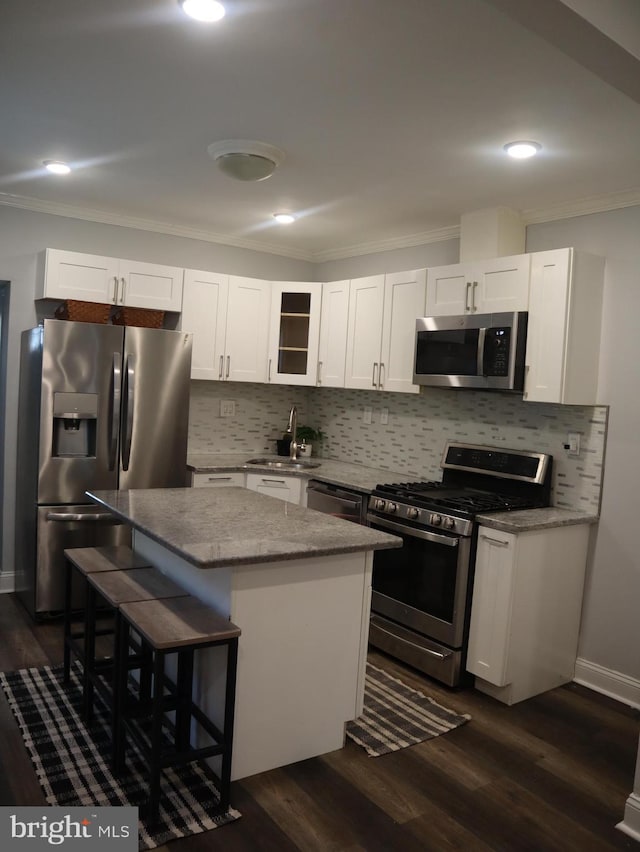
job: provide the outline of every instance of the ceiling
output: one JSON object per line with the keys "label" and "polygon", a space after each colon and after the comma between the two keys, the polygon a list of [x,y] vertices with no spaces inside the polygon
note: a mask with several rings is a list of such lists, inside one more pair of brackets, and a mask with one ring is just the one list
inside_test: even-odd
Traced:
{"label": "ceiling", "polygon": [[[609,26],[593,17],[603,6],[590,0],[296,0],[226,0],[227,15],[220,24],[204,26],[186,18],[174,0],[3,0],[1,16],[0,203],[225,242],[310,260],[320,260],[453,235],[463,212],[501,205],[522,211],[529,222],[563,212],[640,202],[640,48],[640,4],[634,0],[608,0],[607,10],[621,13]],[[257,183],[236,182],[219,171],[206,151],[211,142],[235,138],[260,140],[283,149],[286,158],[270,179]],[[531,161],[514,161],[503,155],[504,142],[521,138],[540,141],[544,150]],[[63,159],[75,167],[67,178],[51,176],[41,167],[44,159]],[[299,217],[293,225],[277,226],[272,215],[285,210]]]}

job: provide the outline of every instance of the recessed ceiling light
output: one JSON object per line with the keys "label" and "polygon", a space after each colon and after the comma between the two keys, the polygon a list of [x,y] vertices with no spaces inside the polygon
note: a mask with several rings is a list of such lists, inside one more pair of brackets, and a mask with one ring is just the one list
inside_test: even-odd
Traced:
{"label": "recessed ceiling light", "polygon": [[525,159],[534,156],[540,151],[542,146],[539,143],[531,141],[517,141],[504,144],[504,149],[509,156],[518,159]]}
{"label": "recessed ceiling light", "polygon": [[293,215],[285,213],[277,213],[273,216],[279,224],[290,224],[294,222],[295,218]]}
{"label": "recessed ceiling light", "polygon": [[185,13],[192,18],[201,22],[215,22],[221,20],[225,14],[225,9],[223,5],[215,0],[179,0],[179,3]]}
{"label": "recessed ceiling light", "polygon": [[61,161],[50,160],[46,160],[42,163],[48,171],[54,174],[62,175],[70,173],[71,167],[67,164]]}

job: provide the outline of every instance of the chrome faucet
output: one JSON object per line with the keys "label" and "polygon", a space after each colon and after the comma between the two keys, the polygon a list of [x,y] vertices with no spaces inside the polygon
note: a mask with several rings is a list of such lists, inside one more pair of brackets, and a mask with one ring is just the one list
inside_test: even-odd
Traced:
{"label": "chrome faucet", "polygon": [[296,438],[297,426],[297,410],[296,406],[292,406],[290,410],[288,423],[286,431],[287,433],[291,434],[291,441],[289,454],[291,459],[298,459],[298,446]]}

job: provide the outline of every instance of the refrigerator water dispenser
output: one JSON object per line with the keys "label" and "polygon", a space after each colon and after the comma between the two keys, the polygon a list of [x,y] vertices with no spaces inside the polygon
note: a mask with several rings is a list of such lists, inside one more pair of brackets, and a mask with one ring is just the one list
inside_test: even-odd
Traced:
{"label": "refrigerator water dispenser", "polygon": [[53,440],[52,457],[96,457],[96,436],[98,401],[98,395],[90,393],[54,393],[53,408]]}

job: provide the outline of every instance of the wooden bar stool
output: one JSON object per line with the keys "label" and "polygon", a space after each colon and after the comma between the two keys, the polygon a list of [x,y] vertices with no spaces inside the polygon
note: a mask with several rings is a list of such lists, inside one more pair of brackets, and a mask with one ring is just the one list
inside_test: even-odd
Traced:
{"label": "wooden bar stool", "polygon": [[[220,800],[217,810],[223,813],[229,809],[238,642],[241,631],[238,627],[195,598],[189,597],[120,604],[120,610],[117,671],[120,682],[117,690],[119,727],[116,736],[116,770],[122,769],[125,757],[126,735],[130,734],[144,755],[149,767],[149,796],[146,817],[152,822],[158,819],[162,769],[188,764],[201,758],[221,756],[221,770],[218,776]],[[210,720],[193,701],[194,651],[214,646],[226,646],[226,674],[223,730]],[[153,688],[150,702],[129,693],[127,687],[127,651],[131,629],[135,631],[153,655]],[[190,744],[191,727],[194,720],[212,740],[212,744],[199,747]],[[166,656],[177,654],[177,665],[175,682],[168,677],[165,668]]]}
{"label": "wooden bar stool", "polygon": [[[118,650],[118,629],[119,607],[121,603],[179,597],[189,594],[152,565],[125,571],[89,574],[87,578],[86,633],[86,658],[83,683],[83,708],[85,717],[89,722],[93,717],[94,686],[98,688],[101,695],[112,711],[113,743],[117,724],[115,692],[118,684],[115,662],[119,659]],[[94,629],[98,598],[113,611],[116,625],[113,653],[110,659],[101,662],[96,655],[95,633]],[[141,673],[141,690],[149,695],[151,687],[151,654],[146,650],[146,659],[140,667],[137,660],[130,661],[129,668],[135,663]],[[131,645],[139,654],[143,651],[134,640]],[[104,680],[103,674],[111,675],[110,680]]]}
{"label": "wooden bar stool", "polygon": [[[84,671],[86,655],[86,606],[77,621],[82,621],[83,627],[80,631],[73,628],[74,618],[72,606],[72,586],[74,569],[82,579],[83,587],[86,593],[87,577],[93,574],[113,572],[148,566],[148,561],[135,554],[128,546],[107,546],[64,549],[65,571],[63,646],[63,679],[65,684],[69,683],[72,654],[81,662]],[[95,617],[91,626],[96,635],[106,635],[114,633],[114,627],[103,628],[95,628]]]}

